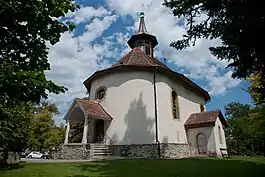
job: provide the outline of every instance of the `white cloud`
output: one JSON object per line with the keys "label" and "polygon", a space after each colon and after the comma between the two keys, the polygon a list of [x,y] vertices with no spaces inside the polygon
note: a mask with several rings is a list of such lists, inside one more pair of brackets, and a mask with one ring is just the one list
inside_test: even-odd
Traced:
{"label": "white cloud", "polygon": [[82,34],[84,35],[79,36],[79,39],[82,44],[84,43],[91,42],[97,38],[97,37],[101,36],[102,32],[104,31],[116,20],[117,16],[115,15],[109,15],[111,16],[106,16],[102,19],[98,18],[96,18],[90,23],[85,26],[85,30],[87,30]]}
{"label": "white cloud", "polygon": [[[182,73],[193,79],[200,79],[205,81],[209,84],[204,87],[213,95],[221,94],[226,92],[228,88],[234,87],[238,85],[240,80],[231,79],[231,71],[223,69],[229,64],[225,60],[221,61],[213,57],[210,53],[208,48],[211,46],[216,46],[221,44],[220,40],[209,40],[201,39],[197,40],[196,45],[180,52],[168,46],[174,40],[180,39],[185,32],[185,27],[178,25],[181,19],[178,19],[172,15],[172,11],[168,8],[162,5],[163,0],[129,0],[125,1],[121,0],[107,0],[109,7],[121,15],[130,15],[135,18],[139,12],[144,11],[145,13],[145,19],[148,32],[157,36],[159,43],[156,55],[159,57],[166,57],[168,62],[172,62],[182,69],[184,68],[188,73]],[[134,24],[134,29],[137,29],[139,19],[136,20]],[[196,19],[198,20],[207,18],[204,15]]]}
{"label": "white cloud", "polygon": [[88,22],[92,19],[96,17],[101,17],[109,15],[111,15],[111,12],[101,6],[97,8],[96,8],[89,6],[80,6],[82,7],[74,12],[71,12],[67,13],[65,17],[70,19],[78,25],[80,23],[84,23]]}
{"label": "white cloud", "polygon": [[[124,55],[129,49],[126,43],[131,34],[137,30],[139,21],[138,15],[142,10],[146,14],[145,19],[148,31],[157,36],[159,44],[155,53],[157,57],[164,56],[169,60],[166,61],[175,63],[179,68],[179,72],[193,79],[201,79],[208,83],[205,87],[212,95],[223,94],[230,88],[238,85],[240,81],[231,78],[231,71],[224,71],[224,67],[227,65],[227,61],[220,61],[214,58],[209,52],[208,47],[221,44],[219,40],[198,40],[196,46],[183,51],[178,51],[169,47],[170,41],[181,38],[185,31],[184,27],[178,25],[181,20],[175,18],[172,14],[171,10],[162,5],[163,0],[107,0],[106,8],[102,6],[96,8],[83,6],[74,13],[68,13],[67,17],[76,23],[84,27],[82,34],[64,33],[61,38],[61,41],[55,45],[50,47],[49,56],[49,60],[51,64],[51,71],[47,72],[47,76],[58,84],[66,86],[69,90],[65,94],[55,95],[51,94],[49,99],[53,102],[57,103],[62,114],[57,119],[61,118],[71,102],[72,98],[85,96],[86,91],[83,85],[84,80],[97,70],[110,66],[109,58],[117,59]],[[103,38],[102,35],[119,17],[125,22],[127,16],[131,16],[133,20],[133,26],[124,26],[122,32],[113,31],[111,35]],[[99,37],[101,42],[96,41]]]}
{"label": "white cloud", "polygon": [[[110,64],[105,55],[112,56],[108,52],[113,44],[105,39],[102,44],[91,44],[96,38],[101,36],[104,31],[115,21],[117,17],[110,12],[106,13],[101,13],[102,18],[95,18],[89,23],[85,25],[85,28],[83,33],[79,35],[75,36],[71,33],[67,32],[62,35],[60,42],[59,42],[53,46],[49,45],[47,46],[50,48],[49,53],[49,61],[51,65],[51,71],[46,72],[47,78],[53,80],[57,85],[62,85],[68,88],[68,91],[64,94],[56,95],[52,94],[49,96],[49,100],[56,103],[59,107],[59,110],[63,113],[69,105],[71,100],[76,97],[85,97],[86,90],[82,82],[95,71],[106,67],[110,65]],[[100,9],[105,12],[107,10],[100,6],[98,9],[83,7],[80,9],[80,13],[77,11],[73,17],[76,21],[83,22],[88,19],[83,19],[85,10],[89,10],[91,14],[96,14],[99,8]],[[58,118],[63,118],[61,114]]]}

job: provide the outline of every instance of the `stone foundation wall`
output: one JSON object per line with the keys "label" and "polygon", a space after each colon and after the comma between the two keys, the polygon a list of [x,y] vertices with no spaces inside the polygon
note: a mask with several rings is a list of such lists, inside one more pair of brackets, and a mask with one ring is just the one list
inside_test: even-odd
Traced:
{"label": "stone foundation wall", "polygon": [[188,144],[181,144],[169,143],[167,144],[161,144],[161,153],[164,159],[165,158],[184,158],[191,157],[192,155],[191,150]]}
{"label": "stone foundation wall", "polygon": [[[116,156],[133,157],[152,158],[158,158],[158,145],[156,144],[135,144],[131,145],[113,145],[111,146],[112,154]],[[161,143],[160,145],[160,149],[161,157],[164,158],[184,158],[189,157],[191,156],[191,152],[190,148],[188,144],[181,144],[169,143],[165,144]]]}
{"label": "stone foundation wall", "polygon": [[90,159],[90,152],[89,149],[91,148],[87,146],[89,145],[79,144],[66,144],[68,145],[63,145],[61,150],[56,151],[52,152],[51,157],[54,159],[58,159],[75,160],[81,160]]}

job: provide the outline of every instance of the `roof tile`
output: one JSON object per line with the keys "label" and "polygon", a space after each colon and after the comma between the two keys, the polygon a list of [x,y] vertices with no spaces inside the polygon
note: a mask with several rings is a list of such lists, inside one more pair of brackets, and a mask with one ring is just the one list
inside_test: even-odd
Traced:
{"label": "roof tile", "polygon": [[112,118],[104,109],[99,103],[91,101],[92,100],[82,99],[77,99],[78,102],[83,106],[84,110],[88,116],[89,116],[102,119],[107,120],[112,120]]}
{"label": "roof tile", "polygon": [[213,110],[215,111],[210,111],[198,113],[195,113],[191,114],[185,123],[185,127],[198,127],[206,125],[212,124],[214,125],[217,118],[218,116],[225,127],[226,125],[227,127],[227,123],[220,110]]}
{"label": "roof tile", "polygon": [[157,66],[170,70],[167,66],[155,58],[153,58],[145,54],[142,50],[137,47],[135,47],[128,53],[123,57],[111,66],[114,67],[124,65],[129,65],[152,66]]}

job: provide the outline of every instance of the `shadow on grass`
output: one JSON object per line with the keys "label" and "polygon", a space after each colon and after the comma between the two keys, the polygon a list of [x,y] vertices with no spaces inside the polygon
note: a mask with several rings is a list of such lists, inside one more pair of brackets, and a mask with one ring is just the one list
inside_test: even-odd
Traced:
{"label": "shadow on grass", "polygon": [[245,177],[263,177],[265,173],[265,164],[249,162],[249,161],[236,160],[208,159],[197,159],[195,158],[193,159],[166,160],[138,159],[105,161],[99,162],[80,164],[76,166],[84,175],[73,175],[70,177],[88,177],[92,176],[125,177],[133,177],[137,176],[152,177],[161,177],[165,176],[170,177],[176,176],[181,177],[196,177],[213,177],[211,176],[220,177],[236,176]]}
{"label": "shadow on grass", "polygon": [[24,168],[24,166],[25,162],[18,162],[20,163],[12,164],[8,164],[0,163],[0,172],[14,170],[15,169]]}

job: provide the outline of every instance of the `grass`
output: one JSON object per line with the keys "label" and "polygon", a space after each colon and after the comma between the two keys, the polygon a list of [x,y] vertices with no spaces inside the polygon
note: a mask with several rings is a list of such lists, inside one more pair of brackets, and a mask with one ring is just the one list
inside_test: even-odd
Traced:
{"label": "grass", "polygon": [[104,161],[84,163],[61,163],[39,164],[28,163],[23,165],[19,168],[12,169],[8,169],[5,171],[0,171],[0,176],[3,177],[101,177],[173,177],[238,177],[263,177],[265,173],[265,158],[259,157],[234,157],[231,159],[213,159],[209,158],[201,159],[190,159],[168,160],[162,160],[132,159],[120,160]]}

